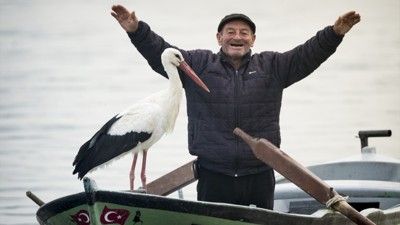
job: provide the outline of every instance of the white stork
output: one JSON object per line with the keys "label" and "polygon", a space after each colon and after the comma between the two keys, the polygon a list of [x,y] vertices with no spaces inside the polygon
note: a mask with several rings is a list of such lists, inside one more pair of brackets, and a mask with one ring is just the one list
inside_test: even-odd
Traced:
{"label": "white stork", "polygon": [[151,146],[157,142],[163,135],[172,132],[175,124],[179,109],[183,91],[182,84],[178,73],[177,66],[181,69],[194,81],[205,90],[209,92],[209,90],[184,60],[182,55],[177,49],[169,48],[164,51],[161,57],[162,63],[169,78],[169,85],[167,89],[156,93],[140,101],[124,111],[118,114],[106,123],[92,138],[82,145],[73,163],[75,167],[73,174],[78,173],[78,178],[82,179],[88,172],[122,157],[130,152],[134,153],[134,157],[130,173],[130,189],[133,190],[134,174],[138,153],[143,151],[141,177],[143,188],[146,189],[146,177],[145,172],[147,152]]}

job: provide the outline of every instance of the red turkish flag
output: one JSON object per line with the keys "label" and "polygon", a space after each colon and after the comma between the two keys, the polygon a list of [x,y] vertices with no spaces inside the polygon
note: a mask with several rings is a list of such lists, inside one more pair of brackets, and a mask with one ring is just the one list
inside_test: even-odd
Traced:
{"label": "red turkish flag", "polygon": [[113,224],[118,223],[116,224],[124,225],[125,221],[126,221],[130,214],[131,213],[127,210],[123,209],[110,209],[106,206],[105,206],[102,213],[100,220],[101,223],[104,224]]}
{"label": "red turkish flag", "polygon": [[81,210],[74,215],[70,215],[73,220],[74,221],[78,224],[76,225],[90,225],[90,219],[89,214],[87,210]]}

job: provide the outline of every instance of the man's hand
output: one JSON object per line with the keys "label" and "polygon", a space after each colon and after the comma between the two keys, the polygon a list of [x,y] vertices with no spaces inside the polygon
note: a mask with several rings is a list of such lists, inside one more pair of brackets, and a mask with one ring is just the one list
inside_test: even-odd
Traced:
{"label": "man's hand", "polygon": [[120,5],[113,5],[112,8],[113,12],[111,12],[111,14],[120,24],[123,29],[127,32],[134,32],[137,30],[138,26],[138,22],[139,22],[136,16],[134,10],[131,14],[124,6]]}
{"label": "man's hand", "polygon": [[359,14],[354,11],[351,11],[339,17],[336,21],[333,27],[335,34],[340,35],[345,35],[353,26],[359,22],[360,22],[361,18]]}

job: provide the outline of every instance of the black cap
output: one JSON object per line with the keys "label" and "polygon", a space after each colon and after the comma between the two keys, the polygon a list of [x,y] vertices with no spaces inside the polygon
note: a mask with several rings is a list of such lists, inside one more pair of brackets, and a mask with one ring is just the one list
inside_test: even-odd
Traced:
{"label": "black cap", "polygon": [[231,21],[236,20],[242,20],[248,24],[252,30],[255,35],[256,27],[254,23],[250,18],[243,14],[235,13],[232,14],[228,15],[224,17],[221,21],[218,26],[218,32],[221,32],[222,29],[225,24]]}

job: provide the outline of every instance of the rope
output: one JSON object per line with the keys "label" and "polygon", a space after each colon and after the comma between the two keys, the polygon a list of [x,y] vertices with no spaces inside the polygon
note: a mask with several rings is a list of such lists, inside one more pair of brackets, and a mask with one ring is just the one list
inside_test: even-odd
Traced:
{"label": "rope", "polygon": [[326,202],[326,207],[330,209],[333,209],[330,207],[338,202],[342,201],[346,201],[349,197],[348,196],[344,197],[340,195],[337,195],[333,197]]}

